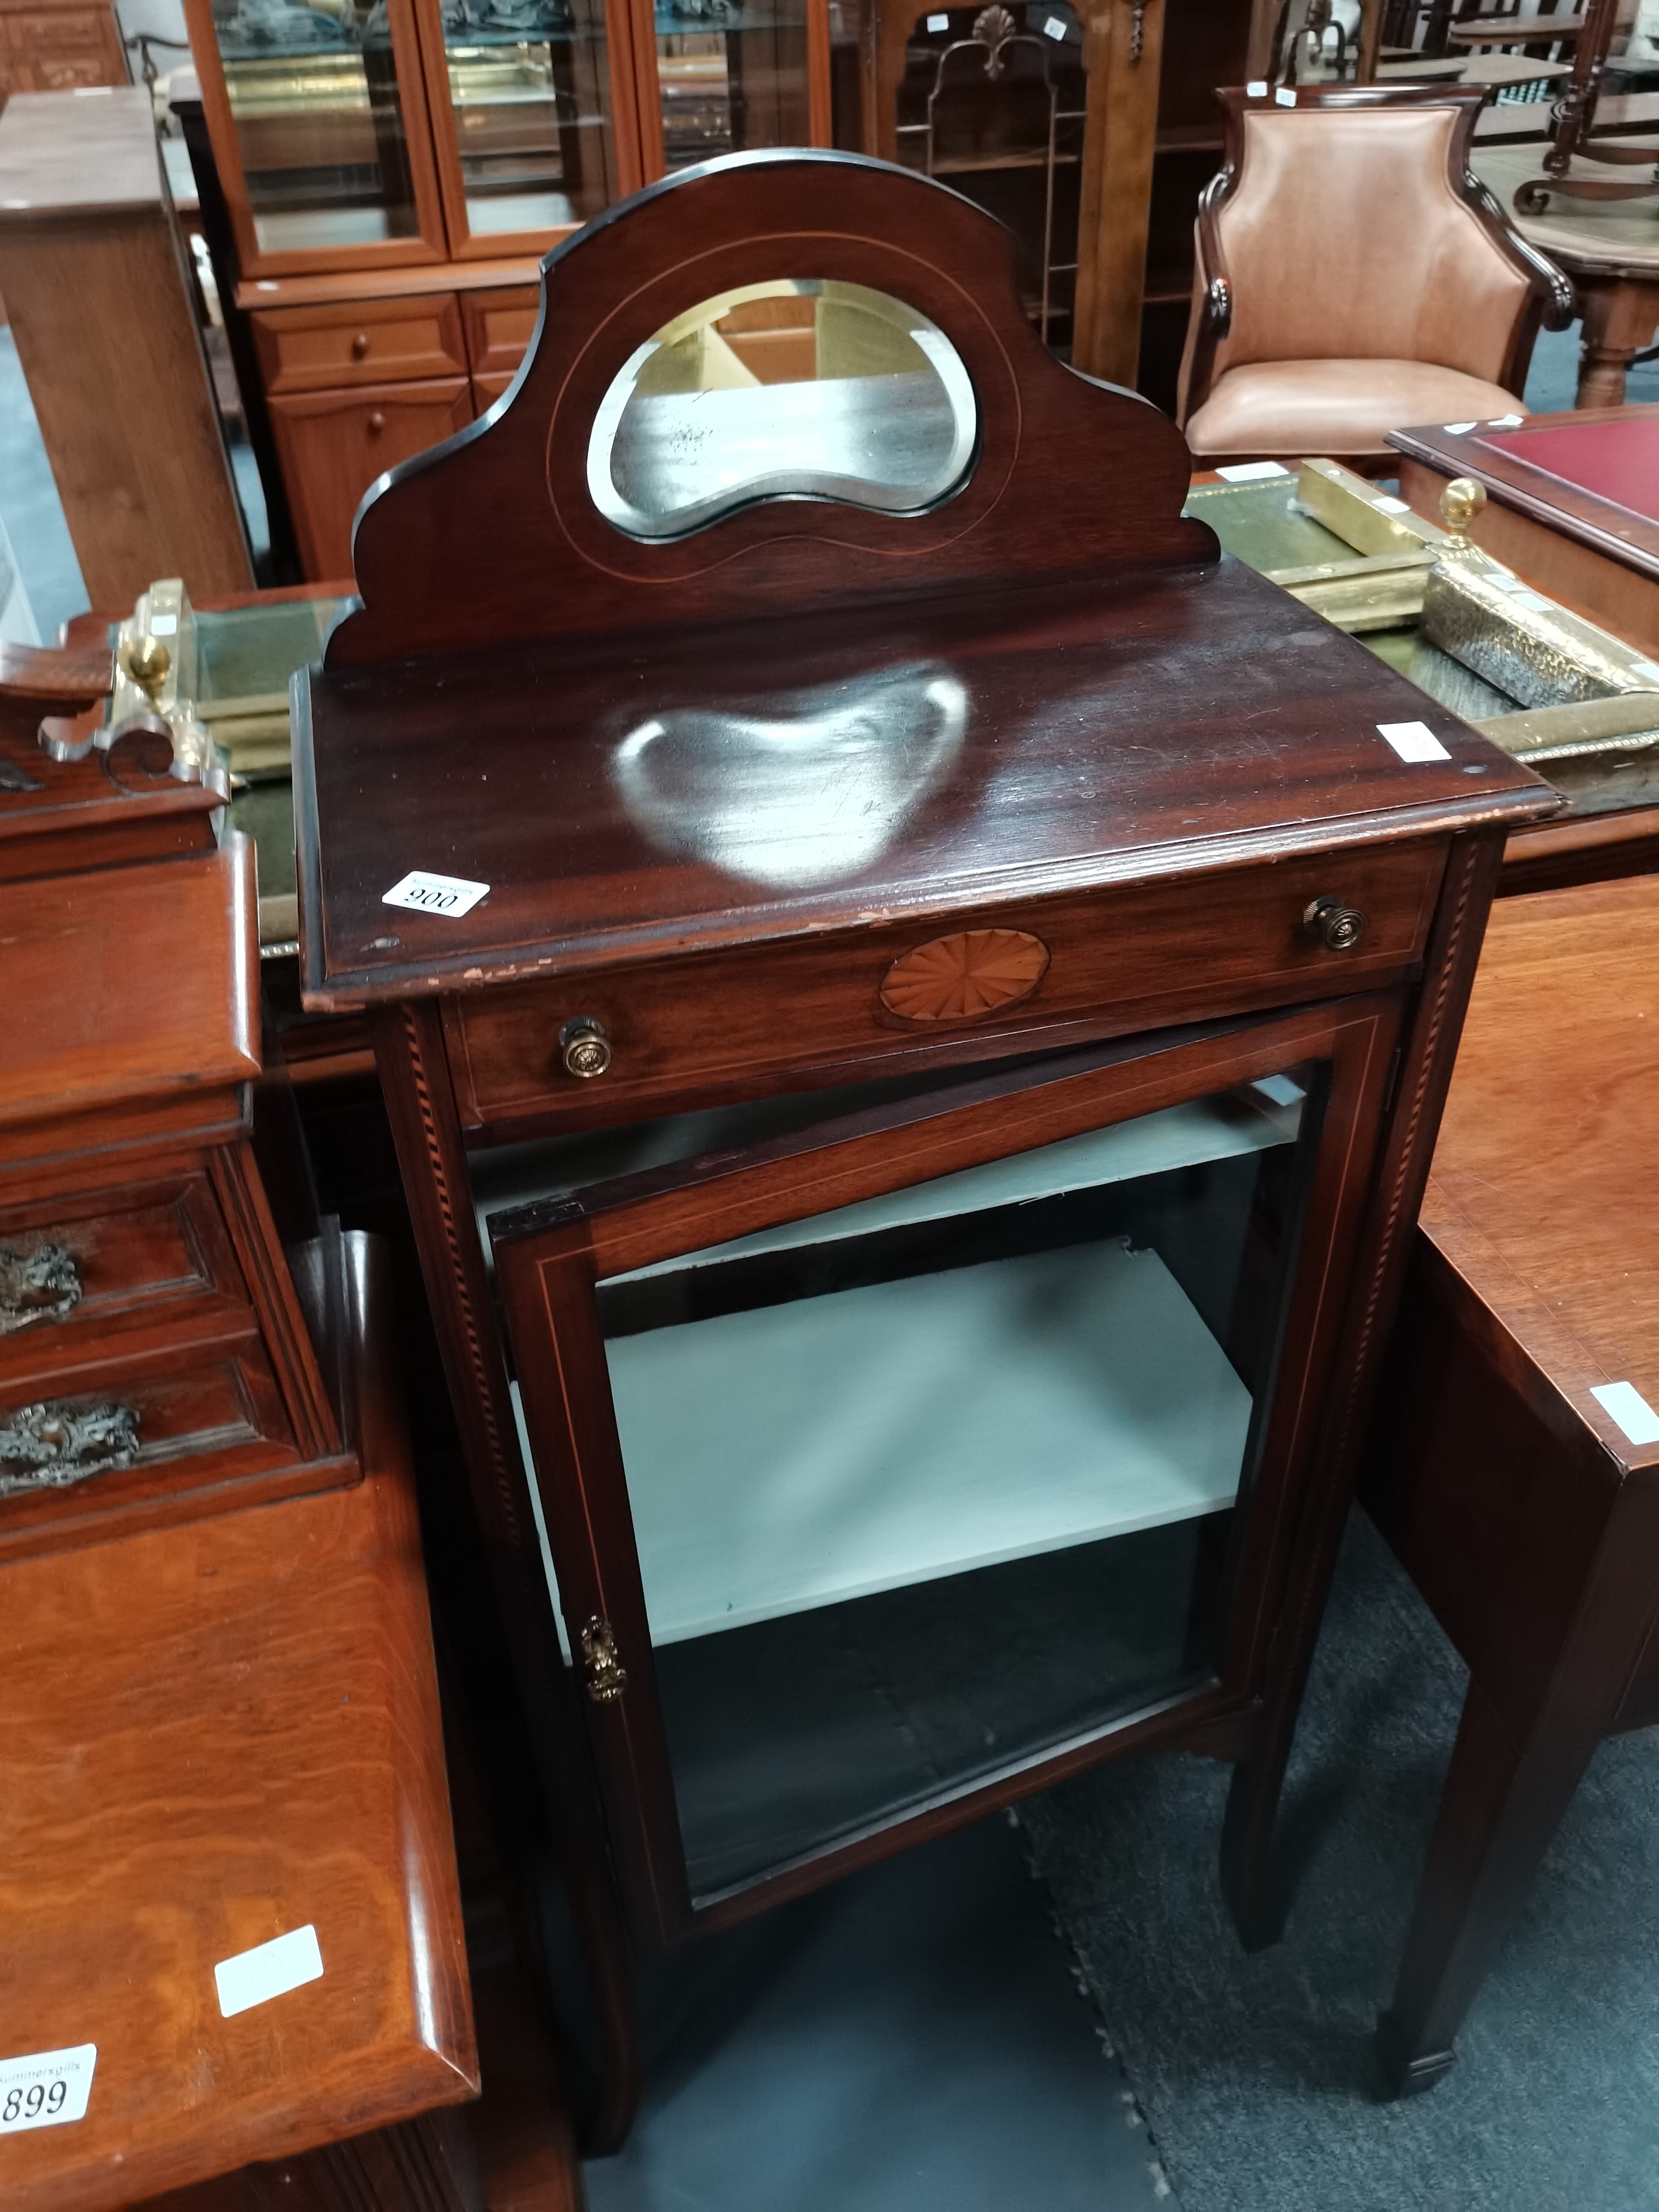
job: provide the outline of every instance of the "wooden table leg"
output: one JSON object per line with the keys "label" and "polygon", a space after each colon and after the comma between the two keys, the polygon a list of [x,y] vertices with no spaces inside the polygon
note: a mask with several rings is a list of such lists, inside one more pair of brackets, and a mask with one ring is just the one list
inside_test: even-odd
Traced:
{"label": "wooden table leg", "polygon": [[1626,372],[1633,356],[1649,345],[1659,324],[1659,285],[1635,278],[1578,279],[1583,310],[1583,337],[1577,404],[1580,408],[1622,405],[1625,400]]}
{"label": "wooden table leg", "polygon": [[1522,1908],[1547,1847],[1599,1740],[1600,1729],[1577,1714],[1556,1719],[1542,1712],[1521,1741],[1507,1729],[1478,1682],[1471,1682],[1394,1996],[1377,2024],[1377,2046],[1390,2095],[1431,2087],[1455,2062],[1454,2037],[1492,1961]]}

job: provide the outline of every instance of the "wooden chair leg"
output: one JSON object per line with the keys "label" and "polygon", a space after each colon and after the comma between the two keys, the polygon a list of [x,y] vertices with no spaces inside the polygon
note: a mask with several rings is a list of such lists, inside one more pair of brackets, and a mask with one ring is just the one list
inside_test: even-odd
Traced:
{"label": "wooden chair leg", "polygon": [[1560,1720],[1541,1711],[1521,1740],[1504,1723],[1478,1682],[1468,1691],[1393,2000],[1377,2023],[1377,2051],[1390,2096],[1433,2087],[1455,2062],[1454,2039],[1486,1974],[1519,1914],[1550,1841],[1600,1737],[1582,1716]]}

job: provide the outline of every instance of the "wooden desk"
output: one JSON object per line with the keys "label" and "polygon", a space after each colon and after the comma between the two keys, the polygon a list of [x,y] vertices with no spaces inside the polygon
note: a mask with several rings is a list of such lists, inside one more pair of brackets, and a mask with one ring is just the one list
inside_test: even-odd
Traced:
{"label": "wooden desk", "polygon": [[[98,2046],[85,2119],[0,2136],[0,2194],[10,2212],[102,2212],[255,2160],[272,2160],[472,2096],[478,2087],[426,1599],[408,1461],[382,1343],[389,1286],[375,1279],[366,1239],[342,1240],[349,1393],[365,1471],[362,1485],[0,1568],[0,1672],[23,1692],[0,1705],[0,2056]],[[292,1929],[315,1929],[323,1976],[227,2019],[216,1996],[215,1966]]]}
{"label": "wooden desk", "polygon": [[[1473,167],[1524,236],[1567,270],[1579,290],[1583,316],[1583,342],[1577,399],[1581,407],[1618,405],[1624,400],[1626,373],[1633,356],[1649,345],[1659,324],[1659,226],[1651,201],[1597,203],[1556,196],[1540,215],[1523,213],[1514,205],[1516,189],[1541,173],[1540,149],[1535,145],[1481,148]],[[1607,177],[1607,169],[1585,162],[1569,173]]]}
{"label": "wooden desk", "polygon": [[1492,915],[1433,1166],[1360,1494],[1472,1672],[1469,1691],[1394,2000],[1380,2032],[1394,2087],[1425,2087],[1453,2063],[1453,2038],[1520,1909],[1549,1839],[1600,1737],[1659,1720],[1659,1443],[1633,1443],[1591,1392],[1623,1381],[1659,1407],[1659,1283],[1650,1235],[1659,1200],[1659,884],[1644,877],[1504,902]]}

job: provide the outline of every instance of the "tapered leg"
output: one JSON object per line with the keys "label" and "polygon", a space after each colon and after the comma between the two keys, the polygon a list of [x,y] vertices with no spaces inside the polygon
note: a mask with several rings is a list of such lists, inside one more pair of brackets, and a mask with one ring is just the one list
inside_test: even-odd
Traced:
{"label": "tapered leg", "polygon": [[1580,1713],[1560,1717],[1541,1712],[1519,1737],[1505,1725],[1478,1683],[1470,1684],[1394,1997],[1378,2022],[1377,2048],[1390,2095],[1431,2087],[1454,2063],[1453,2039],[1493,1960],[1520,1913],[1546,1850],[1594,1751],[1599,1732]]}
{"label": "tapered leg", "polygon": [[1651,284],[1627,279],[1613,279],[1582,285],[1583,332],[1577,403],[1580,408],[1621,405],[1625,400],[1626,372],[1633,356],[1650,343],[1659,316],[1659,295]]}

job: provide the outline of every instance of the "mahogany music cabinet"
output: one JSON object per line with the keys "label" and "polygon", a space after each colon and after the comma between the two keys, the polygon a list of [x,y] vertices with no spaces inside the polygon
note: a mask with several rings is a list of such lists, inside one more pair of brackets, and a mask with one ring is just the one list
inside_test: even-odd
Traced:
{"label": "mahogany music cabinet", "polygon": [[[1177,1746],[1237,1761],[1224,1853],[1230,1899],[1249,1941],[1275,1932],[1269,1833],[1367,1392],[1421,1189],[1504,836],[1557,804],[1528,774],[1181,518],[1190,457],[1150,405],[1051,360],[1019,310],[1006,233],[940,186],[871,161],[814,153],[734,156],[640,194],[548,258],[539,342],[505,409],[382,483],[356,525],[358,604],[295,695],[303,988],[313,1007],[368,1007],[425,1272],[541,1764],[611,2008],[611,2132],[626,2124],[631,2057],[610,1885],[645,1943],[721,1925],[1110,1755]],[[792,343],[762,365],[726,343],[782,300]]]}

